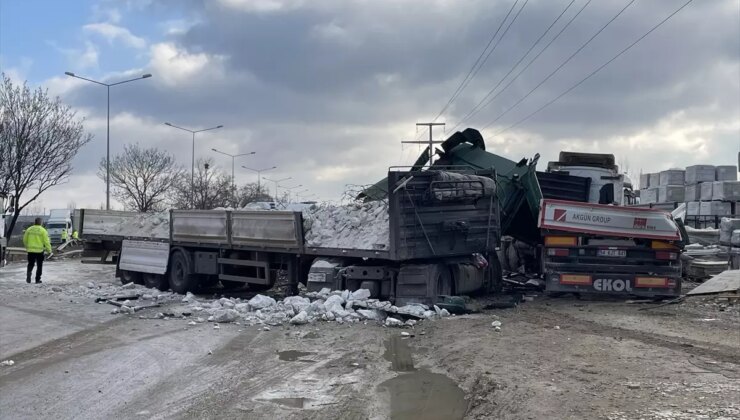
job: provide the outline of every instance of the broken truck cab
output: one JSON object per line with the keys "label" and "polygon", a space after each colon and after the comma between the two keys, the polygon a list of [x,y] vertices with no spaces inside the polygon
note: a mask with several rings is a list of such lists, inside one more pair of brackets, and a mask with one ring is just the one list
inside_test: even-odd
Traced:
{"label": "broken truck cab", "polygon": [[539,226],[544,239],[542,261],[547,292],[603,293],[656,297],[661,296],[671,297],[681,295],[681,262],[680,255],[683,241],[679,227],[669,214],[659,210],[612,206],[543,199],[541,207]]}

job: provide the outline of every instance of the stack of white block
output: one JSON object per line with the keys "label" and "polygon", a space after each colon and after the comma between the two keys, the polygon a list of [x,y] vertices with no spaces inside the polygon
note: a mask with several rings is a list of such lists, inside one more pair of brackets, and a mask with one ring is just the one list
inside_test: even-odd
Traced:
{"label": "stack of white block", "polygon": [[694,165],[686,168],[686,176],[685,199],[687,203],[687,216],[729,216],[740,212],[740,184],[737,180],[737,166],[728,166]]}

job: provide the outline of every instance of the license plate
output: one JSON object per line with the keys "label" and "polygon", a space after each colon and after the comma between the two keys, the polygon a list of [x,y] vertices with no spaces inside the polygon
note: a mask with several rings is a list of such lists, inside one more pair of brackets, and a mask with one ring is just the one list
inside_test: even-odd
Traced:
{"label": "license plate", "polygon": [[597,252],[597,256],[602,257],[626,257],[627,253],[626,250],[601,249],[600,248]]}
{"label": "license plate", "polygon": [[325,282],[326,280],[326,273],[309,273],[308,276],[308,282]]}

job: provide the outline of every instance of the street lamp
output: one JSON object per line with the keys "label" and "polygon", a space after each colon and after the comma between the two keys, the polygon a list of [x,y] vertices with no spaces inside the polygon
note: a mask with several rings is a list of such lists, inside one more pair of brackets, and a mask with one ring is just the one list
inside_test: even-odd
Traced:
{"label": "street lamp", "polygon": [[152,75],[148,73],[138,77],[114,83],[105,83],[94,80],[76,75],[72,72],[65,72],[66,75],[71,77],[76,78],[107,87],[107,119],[106,164],[106,210],[110,210],[110,87],[134,81],[152,77]]}
{"label": "street lamp", "polygon": [[168,122],[163,123],[168,126],[192,133],[192,146],[191,169],[191,206],[194,206],[194,172],[195,164],[194,157],[195,135],[197,133],[217,129],[224,127],[221,125],[217,126],[199,130],[192,130],[175,125]]}
{"label": "street lamp", "polygon": [[277,200],[278,198],[278,184],[281,182],[292,179],[292,177],[289,177],[278,180],[274,180],[266,177],[264,177],[265,179],[274,183],[275,185],[275,195],[274,199]]}
{"label": "street lamp", "polygon": [[252,152],[233,155],[213,148],[211,150],[218,153],[228,156],[232,158],[232,199],[236,208],[236,203],[235,182],[235,175],[234,168],[235,158],[238,157],[257,154],[256,152]]}
{"label": "street lamp", "polygon": [[288,202],[291,202],[292,200],[292,190],[303,186],[302,184],[298,184],[298,185],[291,187],[284,187],[288,192]]}
{"label": "street lamp", "polygon": [[258,178],[257,195],[259,196],[261,192],[261,173],[270,170],[278,168],[275,166],[267,168],[259,169],[255,169],[247,167],[242,165],[242,168],[255,172],[258,174]]}

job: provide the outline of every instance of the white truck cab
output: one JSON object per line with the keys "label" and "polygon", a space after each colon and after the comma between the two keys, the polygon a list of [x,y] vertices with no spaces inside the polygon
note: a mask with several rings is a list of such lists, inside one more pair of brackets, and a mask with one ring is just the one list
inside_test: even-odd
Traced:
{"label": "white truck cab", "polygon": [[589,194],[589,202],[597,204],[629,205],[634,203],[635,198],[632,189],[632,182],[626,175],[619,173],[619,169],[615,162],[614,155],[562,151],[559,156],[559,162],[548,162],[548,172],[557,172],[591,179]]}
{"label": "white truck cab", "polygon": [[50,212],[50,216],[46,224],[46,228],[49,235],[50,242],[54,245],[63,243],[62,236],[62,232],[66,230],[66,234],[65,238],[68,240],[71,239],[72,229],[71,211],[68,209],[52,209]]}

